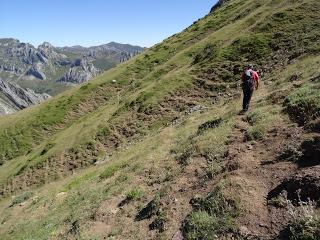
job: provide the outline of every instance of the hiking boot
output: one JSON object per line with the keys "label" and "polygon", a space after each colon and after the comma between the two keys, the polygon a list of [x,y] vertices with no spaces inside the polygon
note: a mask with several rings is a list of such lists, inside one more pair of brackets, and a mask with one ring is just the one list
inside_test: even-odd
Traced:
{"label": "hiking boot", "polygon": [[239,115],[243,115],[249,110],[242,109],[244,110],[242,110],[237,114]]}

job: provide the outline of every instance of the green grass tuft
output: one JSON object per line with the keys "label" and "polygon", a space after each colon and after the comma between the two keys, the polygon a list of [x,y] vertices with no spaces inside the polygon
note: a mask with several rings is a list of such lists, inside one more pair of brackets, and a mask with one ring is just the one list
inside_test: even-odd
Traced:
{"label": "green grass tuft", "polygon": [[33,192],[32,192],[29,191],[25,192],[19,195],[14,197],[12,200],[12,202],[10,206],[12,207],[16,205],[20,204],[26,201],[32,197],[33,196]]}
{"label": "green grass tuft", "polygon": [[126,199],[130,201],[132,201],[136,200],[141,199],[144,193],[142,189],[138,187],[135,187],[126,194]]}
{"label": "green grass tuft", "polygon": [[198,239],[211,240],[220,239],[219,237],[224,234],[230,232],[235,231],[234,219],[240,214],[240,209],[238,201],[226,197],[223,192],[223,185],[219,185],[205,198],[195,199],[193,202],[194,210],[186,219],[183,226],[183,231],[185,236],[187,240]]}
{"label": "green grass tuft", "polygon": [[310,218],[299,219],[295,220],[290,226],[290,240],[316,240],[320,239],[320,215],[315,215]]}
{"label": "green grass tuft", "polygon": [[305,124],[315,119],[320,116],[320,91],[319,87],[313,86],[306,86],[295,91],[285,98],[284,105],[286,112],[290,115],[292,119],[296,121],[300,124]]}

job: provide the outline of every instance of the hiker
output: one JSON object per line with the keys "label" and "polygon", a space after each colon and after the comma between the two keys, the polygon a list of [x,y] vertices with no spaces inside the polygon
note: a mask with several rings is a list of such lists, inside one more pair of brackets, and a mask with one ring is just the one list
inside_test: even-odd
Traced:
{"label": "hiker", "polygon": [[250,63],[249,65],[245,67],[241,77],[242,79],[242,87],[244,96],[243,97],[243,108],[241,112],[242,113],[244,113],[248,111],[251,99],[254,89],[256,89],[257,90],[259,86],[259,76],[257,72],[253,70],[253,67]]}

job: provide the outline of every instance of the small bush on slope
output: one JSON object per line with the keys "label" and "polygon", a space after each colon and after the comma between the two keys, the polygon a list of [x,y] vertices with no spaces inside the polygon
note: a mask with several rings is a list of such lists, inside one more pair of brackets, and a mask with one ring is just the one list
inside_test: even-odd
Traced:
{"label": "small bush on slope", "polygon": [[289,213],[294,220],[291,223],[289,227],[289,232],[290,240],[315,240],[320,239],[320,215],[316,211],[316,203],[310,200],[306,202],[301,201],[299,193],[299,208],[295,208],[290,201],[286,201],[288,202],[288,209]]}
{"label": "small bush on slope", "polygon": [[284,106],[286,110],[293,120],[297,122],[302,125],[311,121],[315,119],[320,116],[320,91],[319,87],[306,86],[308,87],[301,88],[297,90],[288,96],[286,98],[284,102]]}
{"label": "small bush on slope", "polygon": [[14,197],[10,206],[12,207],[13,206],[17,205],[26,201],[33,195],[33,193],[28,191],[29,192],[25,192],[19,195]]}
{"label": "small bush on slope", "polygon": [[223,192],[224,187],[220,183],[205,199],[193,199],[191,203],[193,204],[194,210],[186,219],[183,225],[183,231],[186,239],[190,240],[195,239],[210,240],[219,239],[219,235],[235,230],[234,219],[239,215],[240,211],[239,205],[237,201],[226,197]]}
{"label": "small bush on slope", "polygon": [[320,215],[315,215],[311,217],[313,218],[307,218],[296,220],[290,227],[290,235],[291,233],[290,239],[293,240],[315,240],[320,239]]}
{"label": "small bush on slope", "polygon": [[143,190],[141,188],[137,187],[135,187],[126,194],[126,199],[129,201],[131,201],[139,199],[143,196]]}
{"label": "small bush on slope", "polygon": [[272,107],[272,108],[268,106],[264,106],[260,107],[257,107],[246,115],[243,120],[247,122],[251,125],[250,126],[246,131],[245,136],[245,140],[248,141],[256,140],[260,140],[264,139],[266,135],[269,128],[274,125],[276,126],[278,121],[279,121],[280,116],[279,115],[279,109]]}

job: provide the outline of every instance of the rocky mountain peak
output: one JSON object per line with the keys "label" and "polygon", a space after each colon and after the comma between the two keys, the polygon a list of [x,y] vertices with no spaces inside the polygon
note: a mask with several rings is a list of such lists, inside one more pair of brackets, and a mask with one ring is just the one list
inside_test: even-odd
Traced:
{"label": "rocky mountain peak", "polygon": [[12,38],[3,38],[1,39],[0,40],[0,46],[7,46],[17,44],[21,43],[20,42],[19,40]]}
{"label": "rocky mountain peak", "polygon": [[38,46],[39,49],[43,48],[47,48],[52,49],[55,47],[48,42],[43,42],[42,44]]}

